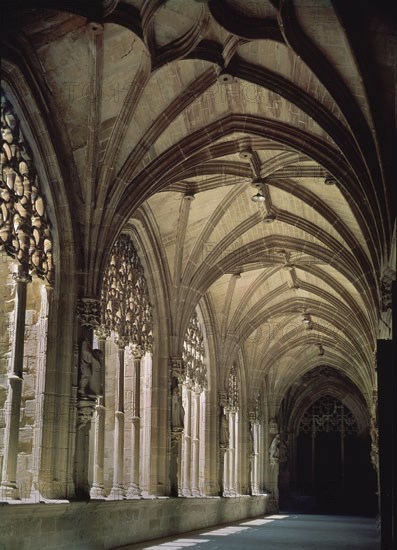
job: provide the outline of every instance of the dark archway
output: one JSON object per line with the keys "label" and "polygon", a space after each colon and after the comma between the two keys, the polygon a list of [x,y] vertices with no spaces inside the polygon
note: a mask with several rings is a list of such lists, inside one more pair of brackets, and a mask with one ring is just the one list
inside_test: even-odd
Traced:
{"label": "dark archway", "polygon": [[294,481],[281,497],[283,506],[302,511],[325,513],[372,514],[376,513],[376,476],[370,462],[370,439],[368,431],[360,432],[357,421],[351,411],[338,399],[330,395],[325,395],[308,407],[301,418],[296,439],[296,469]]}

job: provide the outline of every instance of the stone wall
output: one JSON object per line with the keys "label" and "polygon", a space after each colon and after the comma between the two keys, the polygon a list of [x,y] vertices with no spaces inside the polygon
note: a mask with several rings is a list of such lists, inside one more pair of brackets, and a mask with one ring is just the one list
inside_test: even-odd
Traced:
{"label": "stone wall", "polygon": [[258,497],[169,499],[161,498],[150,500],[105,502],[101,501],[33,505],[1,505],[0,510],[0,529],[1,535],[0,548],[10,550],[31,550],[60,549],[86,550],[107,549],[151,539],[168,536],[239,520],[262,515],[267,512],[267,496]]}

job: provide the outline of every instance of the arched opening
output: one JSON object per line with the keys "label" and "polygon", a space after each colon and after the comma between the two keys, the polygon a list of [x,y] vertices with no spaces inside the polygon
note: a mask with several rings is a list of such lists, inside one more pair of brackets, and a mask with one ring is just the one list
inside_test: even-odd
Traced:
{"label": "arched opening", "polygon": [[376,478],[370,462],[370,439],[368,430],[360,432],[356,418],[349,408],[334,396],[326,395],[317,400],[306,409],[300,421],[296,441],[295,473],[293,485],[295,500],[288,499],[285,493],[280,495],[282,504],[306,511],[325,513],[346,513],[373,514],[376,509],[376,500],[375,496]]}
{"label": "arched opening", "polygon": [[0,185],[0,279],[3,283],[0,298],[0,324],[1,328],[0,361],[0,500],[37,500],[47,489],[39,478],[39,464],[42,451],[42,438],[44,417],[43,408],[47,362],[47,343],[49,314],[54,282],[53,239],[31,147],[24,136],[20,119],[3,87],[1,93],[1,123],[2,141]]}

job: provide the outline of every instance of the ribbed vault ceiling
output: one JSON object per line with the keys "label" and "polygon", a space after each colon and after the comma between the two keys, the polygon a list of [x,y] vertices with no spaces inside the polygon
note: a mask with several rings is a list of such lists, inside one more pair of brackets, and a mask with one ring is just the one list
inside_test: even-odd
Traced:
{"label": "ribbed vault ceiling", "polygon": [[[338,2],[219,1],[170,0],[166,1],[123,1],[103,20],[103,33],[87,21],[94,18],[79,7],[76,13],[54,11],[24,12],[16,18],[24,33],[23,53],[38,70],[37,85],[48,99],[55,126],[62,128],[60,146],[69,164],[70,190],[74,197],[77,227],[88,224],[86,203],[96,205],[89,221],[91,231],[82,249],[88,286],[95,292],[105,251],[127,222],[150,234],[156,246],[146,251],[156,265],[170,310],[169,329],[176,342],[170,354],[178,354],[187,323],[195,306],[199,303],[212,330],[213,355],[222,376],[236,359],[245,370],[252,394],[264,378],[281,395],[308,370],[321,363],[340,369],[368,396],[374,378],[373,359],[379,310],[379,279],[391,244],[385,189],[389,154],[377,137],[383,115],[372,99],[361,51],[354,50],[354,32],[348,41],[349,15]],[[251,184],[259,179],[267,202],[259,205],[250,199],[258,190]],[[323,183],[330,173],[335,180],[333,186]],[[265,223],[269,213],[275,217],[273,223]],[[305,314],[311,316],[309,325],[302,322]]]}

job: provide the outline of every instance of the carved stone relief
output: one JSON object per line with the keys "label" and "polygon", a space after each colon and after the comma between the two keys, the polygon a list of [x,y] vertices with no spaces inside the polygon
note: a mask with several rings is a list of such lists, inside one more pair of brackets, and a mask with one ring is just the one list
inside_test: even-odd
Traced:
{"label": "carved stone relief", "polygon": [[99,328],[100,322],[100,301],[93,298],[82,298],[77,301],[77,315],[81,326],[83,326],[96,329]]}

